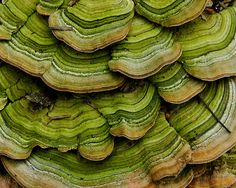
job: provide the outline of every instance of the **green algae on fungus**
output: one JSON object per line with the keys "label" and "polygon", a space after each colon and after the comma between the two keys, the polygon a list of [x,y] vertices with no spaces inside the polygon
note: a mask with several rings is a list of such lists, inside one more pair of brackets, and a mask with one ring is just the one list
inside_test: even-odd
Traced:
{"label": "green algae on fungus", "polygon": [[108,156],[112,152],[114,144],[113,139],[109,132],[110,128],[105,118],[100,115],[101,114],[87,104],[82,101],[84,100],[71,97],[67,97],[59,93],[52,103],[48,102],[45,106],[39,106],[43,104],[35,104],[41,108],[35,108],[33,102],[38,103],[33,97],[45,92],[44,89],[37,84],[30,78],[13,68],[9,66],[2,66],[0,69],[0,81],[1,91],[4,92],[8,99],[8,103],[1,112],[0,119],[1,120],[0,127],[0,142],[2,143],[0,147],[0,153],[16,159],[20,159],[28,157],[30,155],[32,148],[38,145],[44,148],[49,147],[57,148],[62,151],[67,151],[73,149],[78,149],[81,155],[91,160],[101,160]]}
{"label": "green algae on fungus", "polygon": [[109,70],[108,63],[110,59],[109,50],[103,50],[90,54],[81,53],[74,50],[64,44],[59,43],[53,35],[48,27],[47,19],[35,13],[28,18],[26,23],[17,33],[13,35],[11,41],[0,41],[0,58],[9,63],[33,75],[41,77],[48,85],[57,90],[69,91],[79,93],[95,92],[114,89],[122,85],[124,81],[124,77],[117,73],[113,73]]}
{"label": "green algae on fungus", "polygon": [[166,101],[172,103],[177,104],[185,102],[189,100],[195,96],[199,93],[205,88],[206,84],[206,83],[200,80],[194,78],[187,74],[187,72],[185,71],[180,63],[176,62],[176,63],[166,66],[159,72],[149,78],[152,83],[158,88],[158,92],[161,97]]}
{"label": "green algae on fungus", "polygon": [[204,19],[199,18],[181,27],[179,32],[176,37],[177,37],[182,46],[183,52],[180,60],[183,64],[186,71],[193,76],[203,80],[212,81],[225,77],[234,76],[236,75],[236,68],[235,64],[236,58],[236,7],[229,7],[217,14],[209,15]]}
{"label": "green algae on fungus", "polygon": [[[214,160],[235,145],[235,129],[236,97],[235,93],[236,83],[234,79],[229,78],[210,83],[201,94],[202,98],[206,103],[231,132],[230,134],[220,125],[204,105],[195,98],[186,103],[173,108],[171,112],[170,125],[167,121],[163,112],[159,113],[158,118],[153,128],[148,131],[143,138],[135,142],[131,141],[118,142],[115,146],[113,153],[107,159],[100,163],[95,163],[82,158],[78,160],[77,155],[70,152],[62,153],[56,150],[35,150],[29,158],[25,160],[14,160],[3,157],[3,161],[10,174],[21,184],[28,187],[38,185],[42,186],[71,187],[81,187],[92,186],[103,187],[103,185],[117,187],[124,186],[156,186],[155,182],[169,176],[176,176],[184,168],[186,164],[194,164],[210,162]],[[176,178],[175,183],[183,183],[189,180],[188,178],[182,181]],[[45,181],[41,184],[39,180],[43,178]],[[192,178],[191,173],[187,177]]]}
{"label": "green algae on fungus", "polygon": [[151,21],[162,25],[167,27],[178,26],[190,21],[196,18],[204,11],[207,1],[208,0],[175,0],[163,1],[141,0],[134,0],[136,4],[136,9],[137,13],[145,17]]}
{"label": "green algae on fungus", "polygon": [[136,79],[142,79],[150,76],[156,73],[163,67],[168,64],[175,62],[180,56],[182,51],[181,50],[180,44],[174,41],[174,35],[172,31],[164,28],[148,21],[146,19],[136,15],[132,22],[131,28],[126,38],[122,41],[112,46],[112,59],[108,62],[109,68],[113,71],[117,71],[122,73],[129,77]]}
{"label": "green algae on fungus", "polygon": [[64,9],[59,10],[50,15],[49,20],[49,27],[53,28],[68,27],[72,27],[72,31],[65,31],[58,29],[53,30],[53,33],[58,39],[63,41],[69,45],[73,48],[78,51],[85,52],[93,52],[99,49],[105,48],[107,46],[113,43],[121,40],[125,38],[128,33],[132,19],[134,15],[134,5],[132,0],[104,0],[101,4],[101,0],[81,0],[72,7],[68,7]]}
{"label": "green algae on fungus", "polygon": [[37,12],[42,15],[48,16],[54,12],[61,6],[63,5],[64,1],[65,0],[39,0],[39,3],[36,8]]}
{"label": "green algae on fungus", "polygon": [[[166,176],[175,175],[185,166],[185,162],[189,161],[189,145],[182,139],[181,139],[173,128],[169,126],[168,122],[164,119],[164,113],[160,113],[157,121],[154,127],[140,140],[135,143],[126,141],[117,144],[114,151],[111,156],[102,162],[99,163],[90,161],[83,159],[78,160],[76,154],[70,153],[71,152],[64,153],[54,150],[35,150],[29,158],[25,160],[14,160],[3,158],[4,165],[10,173],[12,175],[16,178],[19,183],[27,187],[41,186],[48,187],[105,187],[128,187],[137,186],[142,187],[154,185],[154,181]],[[39,181],[43,179],[45,181]]]}
{"label": "green algae on fungus", "polygon": [[157,91],[154,86],[149,83],[146,82],[142,83],[130,83],[131,87],[130,91],[122,92],[112,92],[100,94],[97,94],[94,99],[91,100],[92,105],[96,107],[101,114],[106,118],[108,122],[111,127],[110,131],[112,135],[117,136],[124,136],[132,140],[138,139],[144,136],[147,131],[154,125],[158,115],[160,108],[160,99],[158,95]]}
{"label": "green algae on fungus", "polygon": [[30,15],[35,11],[36,5],[38,2],[38,0],[31,0],[27,1],[23,0],[9,0],[4,3],[5,4],[0,4],[0,40],[10,40],[13,33],[19,30],[20,27],[24,25]]}
{"label": "green algae on fungus", "polygon": [[[236,78],[223,78],[236,75],[235,61],[236,37],[236,11],[235,4],[215,1],[205,11],[214,15],[204,14],[197,18],[203,12],[208,0],[172,0],[168,1],[134,0],[106,0],[102,2],[97,0],[30,0],[26,2],[19,0],[6,0],[0,6],[0,59],[19,68],[32,75],[39,77],[51,87],[57,90],[73,92],[69,93],[56,92],[45,86],[40,79],[33,79],[9,65],[0,64],[0,153],[6,169],[19,184],[26,187],[162,187],[229,187],[236,182],[235,159],[235,149],[229,150],[236,145]],[[138,80],[126,79],[125,75]],[[135,11],[144,17],[134,15]]]}
{"label": "green algae on fungus", "polygon": [[[200,97],[191,100],[183,104],[177,106],[173,109],[171,111],[170,123],[175,129],[181,137],[188,141],[193,151],[192,156],[191,163],[196,164],[201,163],[205,163],[214,160],[231,148],[236,144],[236,82],[235,78],[226,78],[218,81],[209,83],[205,89],[201,94],[200,92]],[[215,114],[215,118],[211,112],[211,111]],[[226,128],[221,125],[223,124]],[[207,105],[209,109],[205,106]]]}
{"label": "green algae on fungus", "polygon": [[65,152],[72,149],[77,149],[82,156],[90,160],[102,160],[111,154],[114,145],[113,136],[123,136],[132,139],[138,139],[144,136],[149,129],[154,126],[160,109],[160,99],[154,86],[149,83],[145,83],[132,88],[132,90],[123,92],[118,90],[109,93],[103,93],[88,95],[72,95],[53,92],[53,96],[47,98],[47,93],[51,91],[43,86],[41,82],[37,81],[8,65],[3,64],[0,68],[0,82],[1,100],[4,100],[0,114],[0,143],[2,143],[0,147],[0,153],[15,159],[21,159],[29,156],[33,147],[38,145],[43,148],[52,147]]}

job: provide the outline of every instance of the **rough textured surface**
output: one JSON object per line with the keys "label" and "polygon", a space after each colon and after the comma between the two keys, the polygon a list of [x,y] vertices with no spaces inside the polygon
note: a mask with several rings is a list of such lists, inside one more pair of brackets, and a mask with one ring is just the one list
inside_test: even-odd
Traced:
{"label": "rough textured surface", "polygon": [[158,88],[158,92],[161,97],[166,101],[168,102],[177,104],[185,102],[189,100],[199,93],[204,89],[206,84],[202,81],[196,79],[187,74],[187,72],[185,71],[180,63],[176,62],[175,64],[169,65],[165,67],[159,72],[150,78],[151,82]]}
{"label": "rough textured surface", "polygon": [[20,187],[12,177],[8,175],[0,175],[0,187],[3,188],[20,188]]}
{"label": "rough textured surface", "polygon": [[150,20],[157,23],[168,27],[181,25],[187,22],[192,20],[200,15],[203,11],[207,2],[207,0],[177,0],[163,1],[141,0],[135,0],[136,4],[136,10],[137,12],[145,17]]}
{"label": "rough textured surface", "polygon": [[236,68],[235,64],[236,58],[236,7],[229,7],[221,12],[211,15],[206,16],[205,20],[199,18],[192,22],[181,27],[178,35],[177,36],[178,40],[181,44],[183,49],[183,53],[180,59],[183,63],[186,71],[193,76],[201,79],[210,81],[225,77],[236,75]]}
{"label": "rough textured surface", "polygon": [[175,42],[173,32],[160,26],[158,26],[139,16],[135,16],[132,22],[131,28],[129,33],[127,37],[122,41],[112,47],[112,60],[108,63],[111,70],[120,72],[132,78],[136,79],[140,79],[148,77],[154,74],[166,65],[174,62],[178,59],[181,54],[181,49],[180,44]]}
{"label": "rough textured surface", "polygon": [[160,188],[171,187],[178,188],[182,188],[186,187],[191,188],[226,188],[231,187],[231,188],[235,187],[236,183],[236,149],[235,147],[229,151],[216,160],[210,163],[197,165],[189,165],[179,174],[175,177],[168,177],[164,178],[156,183],[156,187]]}
{"label": "rough textured surface", "polygon": [[113,43],[121,40],[125,38],[128,33],[130,26],[132,18],[134,15],[134,5],[132,0],[104,0],[101,4],[101,0],[80,0],[73,7],[69,7],[65,9],[59,10],[52,14],[49,18],[49,26],[54,28],[61,27],[70,27],[73,29],[71,31],[53,30],[54,35],[59,39],[63,41],[78,51],[87,52],[93,52],[99,49],[101,49]]}

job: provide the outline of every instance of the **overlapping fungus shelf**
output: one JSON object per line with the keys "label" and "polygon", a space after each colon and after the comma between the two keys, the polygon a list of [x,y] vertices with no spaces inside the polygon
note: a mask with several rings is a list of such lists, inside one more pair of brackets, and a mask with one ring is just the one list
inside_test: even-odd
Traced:
{"label": "overlapping fungus shelf", "polygon": [[197,165],[187,165],[181,173],[176,176],[168,177],[164,178],[157,182],[156,183],[158,188],[167,188],[171,187],[180,188],[186,187],[191,188],[212,188],[235,187],[236,183],[236,173],[235,169],[236,160],[235,162],[236,156],[235,147],[229,151],[216,160],[210,163],[203,164]]}
{"label": "overlapping fungus shelf", "polygon": [[103,0],[2,0],[0,4],[0,153],[4,167],[0,165],[0,187],[19,186],[30,188],[52,187],[61,188],[105,188],[109,187],[126,188],[186,188],[211,188],[236,187],[236,76],[236,22],[236,0],[230,0]]}
{"label": "overlapping fungus shelf", "polygon": [[190,188],[205,187],[212,187],[216,188],[229,187],[234,187],[236,182],[235,159],[236,155],[235,150],[235,146],[234,148],[215,161],[206,165],[205,166],[205,172],[199,176],[195,176],[193,180],[189,185]]}
{"label": "overlapping fungus shelf", "polygon": [[192,154],[191,163],[197,164],[200,163],[205,163],[216,159],[222,155],[225,152],[235,145],[236,141],[236,85],[235,78],[229,78],[225,79],[222,79],[218,81],[209,83],[203,92],[201,93],[195,98],[186,103],[180,105],[176,105],[176,108],[172,109],[171,114],[170,120],[170,125],[173,126],[180,136],[186,140],[190,144],[193,151]]}
{"label": "overlapping fungus shelf", "polygon": [[161,97],[166,101],[168,102],[177,104],[185,102],[189,100],[195,96],[202,91],[205,87],[206,83],[192,77],[185,71],[180,63],[177,62],[173,64],[166,66],[159,72],[151,77],[150,76],[150,81],[158,88],[158,92]]}
{"label": "overlapping fungus shelf", "polygon": [[173,32],[160,26],[154,24],[143,18],[139,16],[135,16],[132,22],[131,28],[129,33],[127,37],[122,41],[112,47],[112,59],[108,63],[111,70],[120,72],[132,78],[136,79],[140,79],[151,76],[157,72],[166,65],[174,62],[178,59],[181,54],[181,48],[179,43],[175,42],[174,39]]}
{"label": "overlapping fungus shelf", "polygon": [[220,78],[225,77],[236,75],[236,68],[235,64],[236,56],[236,7],[229,7],[221,12],[211,15],[207,15],[205,20],[199,18],[192,22],[188,24],[181,27],[178,35],[177,36],[179,42],[181,43],[183,51],[182,56],[180,59],[183,63],[186,71],[193,76],[205,80],[212,81]]}
{"label": "overlapping fungus shelf", "polygon": [[[176,175],[189,159],[189,147],[187,144],[165,120],[164,113],[160,113],[157,121],[154,127],[140,140],[136,142],[127,142],[127,140],[119,143],[115,146],[115,150],[110,157],[100,163],[94,162],[90,162],[84,159],[77,160],[76,154],[68,152],[66,153],[61,153],[55,150],[47,150],[46,152],[42,150],[35,150],[29,158],[25,160],[16,161],[5,158],[3,160],[5,166],[12,175],[17,174],[16,178],[19,183],[27,187],[43,186],[48,187],[121,187],[138,187],[155,186],[154,181],[169,175]],[[45,181],[38,181],[42,179]]]}
{"label": "overlapping fungus shelf", "polygon": [[71,95],[61,93],[50,95],[51,90],[44,88],[41,82],[34,82],[33,79],[7,65],[1,65],[0,70],[1,102],[1,122],[0,141],[2,144],[0,148],[0,153],[9,156],[13,158],[20,159],[28,157],[33,147],[38,145],[44,148],[49,147],[57,148],[61,151],[67,151],[71,149],[78,149],[81,155],[86,158],[92,160],[101,160],[107,157],[112,152],[114,143],[113,138],[110,133],[115,136],[124,136],[130,139],[140,139],[155,124],[160,108],[160,99],[154,86],[149,83],[145,83],[134,86],[128,91],[115,91],[112,93],[104,93],[88,95]]}
{"label": "overlapping fungus shelf", "polygon": [[108,121],[108,122],[111,127],[110,131],[112,135],[119,136],[124,136],[132,140],[142,138],[148,130],[154,125],[160,109],[160,99],[158,95],[157,91],[154,86],[149,83],[144,83],[135,84],[133,83],[129,84],[129,91],[123,92],[111,92],[104,94],[96,95],[97,99],[96,98],[92,100],[92,104],[97,108]]}
{"label": "overlapping fungus shelf", "polygon": [[29,73],[40,77],[50,86],[58,90],[69,91],[81,93],[110,90],[121,86],[124,81],[124,76],[111,72],[108,67],[108,62],[110,59],[109,50],[104,50],[96,52],[92,54],[87,54],[78,52],[69,47],[64,44],[59,43],[48,28],[47,19],[34,13],[28,19],[24,26],[13,35],[11,41],[0,41],[0,58],[9,63]]}
{"label": "overlapping fungus shelf", "polygon": [[38,1],[39,0],[22,1],[24,0],[9,0],[4,3],[6,4],[0,4],[0,40],[10,40],[11,38],[12,33],[13,33],[19,30],[20,27],[24,25],[28,18],[35,10],[36,5]]}
{"label": "overlapping fungus shelf", "polygon": [[[48,16],[54,12],[63,5],[64,2],[64,0],[39,0],[39,4],[38,2],[36,9],[39,14],[43,15]],[[69,3],[66,1],[70,1],[68,0],[65,1],[65,2]]]}
{"label": "overlapping fungus shelf", "polygon": [[0,149],[0,153],[16,159],[20,159],[28,157],[30,155],[32,148],[38,145],[44,148],[49,147],[57,148],[61,151],[67,151],[73,149],[78,149],[81,155],[91,160],[102,160],[112,152],[114,143],[113,138],[109,132],[110,128],[105,118],[101,116],[101,114],[87,104],[83,102],[83,99],[72,97],[68,97],[64,94],[58,94],[50,98],[50,92],[32,79],[11,67],[7,66],[0,66],[0,83],[2,100],[7,102],[3,103],[0,119],[1,123],[0,140],[1,144]]}
{"label": "overlapping fungus shelf", "polygon": [[161,180],[156,182],[156,188],[172,188],[170,187],[176,188],[180,188],[187,187],[192,181],[194,177],[194,171],[192,166],[186,166],[181,172],[181,173],[176,176],[167,177],[162,179]]}
{"label": "overlapping fungus shelf", "polygon": [[141,0],[134,0],[136,4],[136,10],[138,14],[142,15],[153,22],[155,22],[164,26],[168,27],[181,25],[198,17],[203,11],[207,2],[207,0],[177,0],[163,1]]}
{"label": "overlapping fungus shelf", "polygon": [[[72,7],[68,7],[65,9],[61,9],[50,15],[49,20],[49,25],[53,30],[54,35],[59,39],[63,41],[75,49],[79,51],[86,52],[93,52],[99,49],[101,49],[113,43],[121,40],[125,38],[128,33],[132,19],[134,15],[134,5],[132,0],[104,0],[101,4],[101,0],[80,0]],[[70,29],[66,31],[59,29],[65,27],[69,27]]]}

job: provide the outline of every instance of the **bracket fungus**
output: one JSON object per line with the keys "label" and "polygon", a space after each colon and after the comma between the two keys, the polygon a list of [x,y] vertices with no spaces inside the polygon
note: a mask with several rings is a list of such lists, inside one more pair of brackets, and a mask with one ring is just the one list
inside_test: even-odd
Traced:
{"label": "bracket fungus", "polygon": [[112,135],[119,136],[124,136],[132,140],[142,138],[148,130],[154,125],[158,115],[160,108],[160,100],[155,87],[148,83],[139,84],[130,86],[130,91],[123,92],[119,92],[96,95],[94,100],[93,98],[91,102],[96,109],[106,118],[108,122],[111,127],[110,131]]}
{"label": "bracket fungus", "polygon": [[177,0],[163,1],[141,0],[134,0],[136,3],[136,7],[135,7],[138,14],[142,15],[153,22],[155,22],[162,25],[167,27],[171,27],[181,25],[196,18],[197,17],[204,11],[205,7],[206,4],[208,0]]}
{"label": "bracket fungus", "polygon": [[0,40],[10,40],[13,33],[17,31],[24,25],[28,18],[35,10],[36,5],[38,1],[39,0],[22,1],[24,0],[7,0],[4,4],[0,4]]}
{"label": "bracket fungus", "polygon": [[176,176],[167,177],[162,179],[161,180],[156,182],[156,188],[184,188],[188,186],[193,180],[194,176],[194,171],[192,167],[193,166],[187,166]]}
{"label": "bracket fungus", "polygon": [[39,0],[39,4],[38,2],[36,9],[39,14],[43,15],[48,16],[54,12],[63,5],[64,1],[65,0]]}
{"label": "bracket fungus", "polygon": [[54,29],[53,33],[58,39],[63,41],[78,51],[85,52],[93,52],[99,49],[105,48],[107,46],[113,43],[121,40],[125,38],[128,33],[132,19],[134,15],[134,5],[132,0],[104,0],[102,4],[100,0],[80,0],[72,7],[68,7],[64,9],[59,10],[50,15],[49,20],[49,27],[53,28],[68,27],[72,27],[72,31],[65,31],[58,29]]}
{"label": "bracket fungus", "polygon": [[155,87],[148,83],[144,83],[132,87],[130,91],[117,91],[113,94],[109,93],[94,94],[90,96],[79,95],[69,96],[63,93],[55,94],[52,99],[42,96],[51,91],[46,90],[41,86],[22,73],[7,65],[0,66],[0,84],[3,97],[1,99],[7,101],[2,104],[2,110],[0,114],[0,136],[0,143],[3,143],[0,147],[0,153],[9,156],[13,158],[20,159],[28,157],[33,147],[38,145],[44,148],[49,147],[57,148],[61,151],[66,151],[72,149],[78,149],[81,155],[86,158],[92,160],[102,160],[111,154],[114,145],[113,136],[124,136],[130,139],[138,139],[144,136],[147,131],[155,124],[160,108],[160,101]]}
{"label": "bracket fungus", "polygon": [[236,83],[235,78],[225,78],[227,79],[222,79],[216,82],[209,83],[203,92],[199,94],[197,98],[193,99],[186,103],[176,106],[171,112],[170,123],[183,138],[188,141],[193,151],[192,154],[191,163],[195,164],[208,162],[218,158],[225,152],[231,148],[236,144]]}
{"label": "bracket fungus", "polygon": [[166,66],[161,70],[150,78],[150,81],[158,88],[158,92],[161,97],[166,101],[172,103],[177,104],[185,102],[189,100],[195,96],[199,93],[205,88],[206,84],[202,81],[194,78],[187,74],[183,67],[180,63],[176,62],[176,63]]}
{"label": "bracket fungus", "polygon": [[[42,96],[45,92],[49,92],[40,87],[31,79],[20,72],[20,73],[11,67],[7,66],[1,66],[0,71],[1,78],[0,81],[1,91],[4,92],[8,99],[8,103],[0,113],[0,122],[1,136],[0,140],[1,144],[0,149],[0,153],[17,159],[25,158],[29,156],[33,147],[38,145],[44,148],[49,147],[57,148],[62,151],[66,151],[72,149],[78,149],[81,155],[92,160],[101,160],[108,156],[112,152],[114,144],[113,138],[109,133],[110,128],[105,118],[100,115],[101,114],[87,104],[81,99],[77,98],[63,96],[63,94],[54,97],[54,102]],[[9,77],[12,80],[8,81]]]}
{"label": "bracket fungus", "polygon": [[[16,161],[5,158],[3,158],[4,164],[11,175],[17,174],[15,177],[20,184],[27,187],[43,186],[50,187],[118,187],[133,187],[137,186],[144,187],[154,185],[154,181],[166,176],[176,174],[185,166],[185,162],[189,161],[189,146],[176,132],[172,127],[170,127],[164,117],[164,113],[160,113],[156,125],[140,140],[136,143],[130,144],[124,141],[115,146],[115,150],[110,157],[101,163],[90,162],[85,159],[77,160],[77,156],[73,153],[61,153],[55,150],[48,150],[45,152],[42,150],[35,150],[29,158],[25,160]],[[43,178],[46,181],[38,181]]]}
{"label": "bracket fungus", "polygon": [[108,67],[108,62],[110,59],[109,50],[104,50],[91,54],[87,54],[78,52],[69,47],[64,44],[59,43],[48,28],[47,19],[34,13],[28,19],[24,26],[13,35],[10,41],[0,41],[0,58],[9,63],[33,75],[41,77],[45,82],[53,88],[59,90],[84,93],[108,90],[114,89],[122,85],[124,81],[124,76],[111,72]]}
{"label": "bracket fungus", "polygon": [[181,173],[176,176],[164,178],[157,182],[156,183],[156,187],[161,188],[167,188],[171,187],[180,188],[186,187],[191,188],[224,188],[229,187],[234,188],[236,184],[236,147],[233,148],[216,160],[212,162],[204,164],[192,165],[187,165]]}
{"label": "bracket fungus", "polygon": [[234,76],[236,75],[236,68],[235,64],[236,58],[236,7],[228,7],[219,13],[208,15],[205,20],[199,18],[181,27],[179,32],[176,37],[177,37],[182,46],[183,52],[180,61],[182,61],[185,69],[188,73],[195,77],[199,78],[203,80],[211,81],[219,79],[223,77]]}
{"label": "bracket fungus", "polygon": [[[0,154],[6,173],[16,180],[19,185],[27,188],[56,187],[95,187],[99,188],[112,187],[136,188],[151,187],[156,188],[177,187],[226,187],[236,185],[236,44],[236,0],[106,0],[102,1],[94,0],[5,0],[0,2]],[[1,165],[0,167],[0,187],[1,185]]]}
{"label": "bracket fungus", "polygon": [[215,161],[211,163],[205,165],[205,172],[202,174],[198,176],[194,177],[193,181],[189,184],[189,188],[205,187],[208,188],[212,187],[217,188],[230,187],[234,187],[236,181],[235,160],[236,153],[235,152],[235,146],[234,148],[225,154]]}
{"label": "bracket fungus", "polygon": [[148,77],[156,73],[163,67],[168,64],[175,62],[180,56],[182,51],[179,43],[175,42],[173,32],[160,26],[154,24],[139,16],[135,16],[132,22],[130,31],[124,41],[122,41],[112,47],[112,59],[108,62],[109,66],[112,71],[117,71],[122,73],[129,77],[136,79],[140,79]]}

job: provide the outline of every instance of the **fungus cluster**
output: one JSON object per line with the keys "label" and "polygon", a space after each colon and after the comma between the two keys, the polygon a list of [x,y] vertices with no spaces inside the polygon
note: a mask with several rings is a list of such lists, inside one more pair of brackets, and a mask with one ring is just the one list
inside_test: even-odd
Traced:
{"label": "fungus cluster", "polygon": [[5,0],[0,3],[0,153],[3,166],[0,170],[0,187],[55,187],[59,188],[94,187],[98,188],[113,187],[141,188],[145,187],[162,188],[174,187],[184,188],[209,187],[218,188],[236,186],[236,1],[232,0],[107,0]]}

